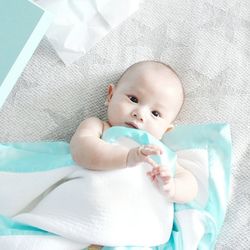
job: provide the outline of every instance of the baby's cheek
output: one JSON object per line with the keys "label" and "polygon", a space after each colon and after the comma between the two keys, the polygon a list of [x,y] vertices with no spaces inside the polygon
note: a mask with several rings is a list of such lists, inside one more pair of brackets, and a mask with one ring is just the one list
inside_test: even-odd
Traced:
{"label": "baby's cheek", "polygon": [[160,140],[161,139],[163,134],[161,129],[159,128],[161,127],[156,126],[158,127],[153,127],[151,128],[151,132],[150,132],[156,139]]}
{"label": "baby's cheek", "polygon": [[121,106],[117,105],[116,106],[114,105],[108,112],[108,117],[109,121],[113,126],[115,125],[119,125],[123,120],[124,114],[124,110]]}

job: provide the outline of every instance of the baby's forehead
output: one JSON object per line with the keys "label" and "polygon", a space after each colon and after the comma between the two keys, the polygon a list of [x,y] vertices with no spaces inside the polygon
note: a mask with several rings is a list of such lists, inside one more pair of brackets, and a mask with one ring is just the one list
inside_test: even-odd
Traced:
{"label": "baby's forehead", "polygon": [[146,61],[144,62],[140,62],[135,64],[131,66],[126,70],[118,81],[118,85],[125,87],[133,88],[142,87],[148,84],[150,85],[153,84],[154,88],[162,89],[170,89],[175,92],[180,94],[184,100],[184,92],[182,84],[176,72],[169,66],[165,64],[160,62],[150,61]]}
{"label": "baby's forehead", "polygon": [[131,80],[137,80],[135,79],[144,80],[149,80],[153,81],[157,79],[164,78],[161,80],[171,80],[171,79],[180,81],[176,73],[169,66],[162,63],[151,61],[147,61],[145,62],[140,62],[133,65],[128,68],[123,74],[119,80],[118,83]]}

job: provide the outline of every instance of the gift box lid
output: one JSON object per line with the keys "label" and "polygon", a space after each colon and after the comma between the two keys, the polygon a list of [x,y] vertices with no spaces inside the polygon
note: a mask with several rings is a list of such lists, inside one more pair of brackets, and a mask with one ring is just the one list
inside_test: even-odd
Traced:
{"label": "gift box lid", "polygon": [[9,0],[7,1],[0,1],[0,109],[11,91],[21,73],[34,52],[34,51],[43,37],[49,26],[52,20],[52,15],[49,13],[43,10],[35,4],[27,0]]}

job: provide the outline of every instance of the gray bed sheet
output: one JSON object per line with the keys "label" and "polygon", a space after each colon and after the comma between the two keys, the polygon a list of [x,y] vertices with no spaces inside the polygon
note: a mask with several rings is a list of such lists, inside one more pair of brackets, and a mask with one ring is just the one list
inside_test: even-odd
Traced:
{"label": "gray bed sheet", "polygon": [[71,65],[66,67],[58,57],[46,38],[43,39],[0,112],[0,142],[64,140],[69,141],[76,128],[83,119],[92,116],[97,116],[104,120],[106,116],[106,108],[104,104],[107,87],[109,83],[115,83],[123,71],[129,66],[137,61],[149,59],[159,60],[171,65],[179,74],[183,82],[186,94],[185,105],[175,124],[225,122],[231,124],[233,147],[232,185],[232,192],[224,225],[217,243],[216,249],[250,249],[250,180],[250,83],[250,0],[226,0],[222,1],[206,0],[199,1],[191,0],[145,0],[139,11],[111,32],[78,61]]}

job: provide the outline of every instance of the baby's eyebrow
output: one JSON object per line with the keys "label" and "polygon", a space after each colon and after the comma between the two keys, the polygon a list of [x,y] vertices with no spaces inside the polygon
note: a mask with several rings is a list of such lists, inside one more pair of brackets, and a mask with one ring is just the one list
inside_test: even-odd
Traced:
{"label": "baby's eyebrow", "polygon": [[157,108],[164,110],[166,110],[166,105],[164,105],[160,103],[156,103],[155,106]]}
{"label": "baby's eyebrow", "polygon": [[131,94],[135,95],[139,95],[140,93],[141,92],[133,88],[128,88],[126,91],[127,94],[129,94],[133,95]]}

